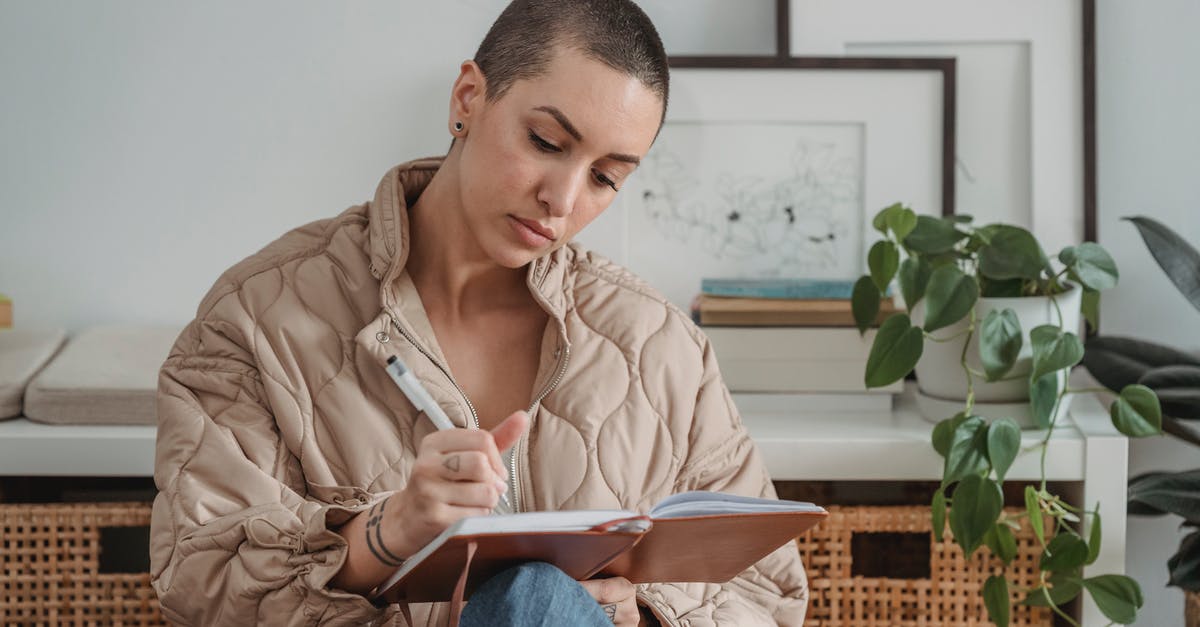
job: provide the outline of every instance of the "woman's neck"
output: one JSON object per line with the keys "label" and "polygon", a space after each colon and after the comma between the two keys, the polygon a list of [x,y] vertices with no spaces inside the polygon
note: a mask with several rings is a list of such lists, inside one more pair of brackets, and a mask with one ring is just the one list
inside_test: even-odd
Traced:
{"label": "woman's neck", "polygon": [[452,159],[448,159],[409,209],[410,239],[406,268],[428,311],[451,320],[459,320],[494,309],[528,305],[532,300],[525,283],[526,267],[514,269],[499,265],[484,253],[467,226],[458,185],[457,172]]}

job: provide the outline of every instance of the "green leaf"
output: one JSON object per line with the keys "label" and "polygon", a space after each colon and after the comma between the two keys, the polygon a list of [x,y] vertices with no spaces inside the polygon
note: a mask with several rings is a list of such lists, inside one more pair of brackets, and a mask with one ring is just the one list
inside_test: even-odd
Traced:
{"label": "green leaf", "polygon": [[930,332],[950,325],[963,319],[970,312],[978,297],[979,292],[978,285],[973,277],[965,275],[957,266],[947,265],[936,268],[931,274],[926,293],[926,318],[924,326],[925,331]]}
{"label": "green leaf", "polygon": [[1094,563],[1098,557],[1101,548],[1102,532],[1101,518],[1099,512],[1099,503],[1097,503],[1090,522],[1089,528],[1088,553],[1085,565],[1090,565]]}
{"label": "green leaf", "polygon": [[1128,498],[1131,511],[1137,506],[1138,513],[1173,514],[1181,516],[1186,520],[1200,520],[1200,469],[1171,473],[1159,472],[1140,475],[1131,479],[1128,485]]}
{"label": "green leaf", "polygon": [[941,457],[945,458],[949,451],[954,438],[954,434],[958,427],[969,418],[967,414],[961,412],[952,417],[944,420],[936,424],[932,432],[932,445]]}
{"label": "green leaf", "polygon": [[941,542],[943,538],[946,514],[946,502],[943,488],[939,487],[935,492],[931,503],[932,529],[936,542]]}
{"label": "green leaf", "polygon": [[1020,324],[1015,311],[1010,308],[999,310],[992,310],[985,318],[980,327],[980,356],[989,380],[993,381],[1002,377],[1009,372],[1018,358],[1023,342]]}
{"label": "green leaf", "polygon": [[990,233],[990,243],[982,248],[979,253],[979,272],[990,279],[1012,279],[1016,278],[1031,279],[1038,279],[1048,263],[1045,255],[1036,239],[1029,231],[1019,227],[1008,225],[1000,225]]}
{"label": "green leaf", "polygon": [[1200,310],[1200,252],[1168,227],[1150,218],[1140,217],[1126,218],[1137,227],[1146,245],[1158,264],[1177,288],[1194,307]]}
{"label": "green leaf", "polygon": [[879,313],[882,294],[875,284],[871,277],[864,275],[858,279],[854,285],[851,298],[852,312],[860,334],[864,334],[869,327],[874,325]]}
{"label": "green leaf", "polygon": [[1111,422],[1121,433],[1131,437],[1142,437],[1160,434],[1162,427],[1162,414],[1158,399],[1154,392],[1144,385],[1134,384],[1125,387],[1110,408]]}
{"label": "green leaf", "polygon": [[1007,566],[1015,558],[1017,549],[1016,542],[1011,530],[1007,524],[1003,523],[997,523],[985,534],[984,541],[985,545],[990,549],[992,553],[1003,561]]}
{"label": "green leaf", "polygon": [[976,475],[969,475],[962,480],[955,489],[950,510],[950,525],[956,541],[963,549],[968,559],[982,542],[985,534],[995,524],[1003,506],[1003,495],[999,485],[995,481]]}
{"label": "green leaf", "polygon": [[1031,485],[1026,486],[1024,497],[1028,518],[1035,536],[1044,547],[1046,545],[1044,533],[1044,523],[1040,507],[1037,490]]}
{"label": "green leaf", "polygon": [[1110,289],[1116,286],[1119,278],[1119,273],[1115,263],[1107,251],[1098,244],[1091,242],[1085,242],[1074,249],[1075,258],[1072,263],[1068,264],[1075,275],[1084,286],[1090,290],[1096,291]]}
{"label": "green leaf", "polygon": [[988,428],[986,422],[978,416],[971,416],[954,430],[953,436],[944,465],[943,478],[944,486],[969,476],[982,475],[988,469],[987,448],[987,436]]}
{"label": "green leaf", "polygon": [[1099,292],[1085,289],[1082,294],[1081,299],[1081,312],[1088,324],[1091,330],[1095,332],[1099,330],[1100,302],[1100,296]]}
{"label": "green leaf", "polygon": [[981,296],[992,298],[1013,298],[1022,297],[1025,283],[1024,279],[993,280],[981,276],[980,278],[981,292]]}
{"label": "green leaf", "polygon": [[895,314],[888,318],[881,326],[874,340],[867,362],[865,374],[865,385],[869,388],[886,386],[906,376],[913,368],[919,360],[923,350],[923,335],[920,329],[912,326],[909,317],[904,314]]}
{"label": "green leaf", "polygon": [[1033,329],[1030,334],[1033,357],[1033,369],[1030,380],[1035,381],[1043,375],[1073,366],[1081,360],[1084,354],[1084,347],[1076,335],[1053,325],[1041,325]]}
{"label": "green leaf", "polygon": [[1007,582],[1003,575],[992,575],[985,582],[983,589],[983,596],[990,620],[998,627],[1007,627],[1010,619],[1010,605]]}
{"label": "green leaf", "polygon": [[1167,561],[1170,574],[1169,585],[1177,586],[1185,590],[1194,592],[1200,590],[1200,531],[1189,533],[1180,543],[1179,550]]}
{"label": "green leaf", "polygon": [[1036,380],[1032,380],[1030,386],[1030,408],[1032,416],[1038,428],[1045,429],[1050,427],[1051,420],[1060,390],[1059,386],[1060,380],[1056,373],[1050,373]]}
{"label": "green leaf", "polygon": [[875,243],[871,248],[868,254],[868,264],[871,278],[881,293],[886,292],[899,267],[899,252],[895,244],[889,240],[883,240]]}
{"label": "green leaf", "polygon": [[1111,390],[1120,390],[1131,383],[1141,383],[1156,390],[1159,395],[1160,404],[1165,414],[1182,417],[1200,415],[1200,395],[1187,393],[1180,398],[1154,380],[1148,381],[1143,380],[1155,369],[1180,365],[1200,367],[1200,357],[1163,345],[1125,337],[1101,336],[1088,339],[1083,363],[1091,374],[1104,386]]}
{"label": "green leaf", "polygon": [[1180,364],[1153,368],[1141,376],[1138,382],[1157,391],[1168,388],[1195,388],[1200,389],[1200,366]]}
{"label": "green leaf", "polygon": [[883,235],[887,236],[887,217],[890,212],[897,210],[903,207],[902,203],[895,203],[880,210],[874,217],[872,221],[872,226]]}
{"label": "green leaf", "polygon": [[1088,548],[1085,542],[1078,536],[1073,533],[1060,533],[1050,540],[1049,544],[1045,548],[1040,559],[1040,569],[1046,571],[1062,571],[1075,569],[1083,565],[1088,555]]}
{"label": "green leaf", "polygon": [[1131,624],[1136,620],[1137,610],[1142,607],[1144,600],[1139,586],[1136,581],[1129,577],[1122,575],[1102,575],[1095,577],[1087,578],[1082,581],[1083,585],[1091,595],[1100,611],[1111,621],[1122,624]]}
{"label": "green leaf", "polygon": [[1163,413],[1177,418],[1188,419],[1200,419],[1200,366],[1185,365],[1181,364],[1150,369],[1137,382],[1152,389],[1158,398]]}
{"label": "green leaf", "polygon": [[885,218],[887,227],[895,234],[897,241],[902,241],[913,231],[917,224],[917,215],[912,210],[905,207],[893,205],[894,209],[889,210]]}
{"label": "green leaf", "polygon": [[1056,606],[1061,606],[1073,600],[1082,590],[1081,582],[1074,576],[1061,576],[1050,577],[1051,586],[1047,589],[1040,587],[1033,589],[1022,602],[1022,605],[1036,607],[1049,607],[1046,597],[1047,594]]}
{"label": "green leaf", "polygon": [[1003,481],[1006,474],[1019,450],[1021,442],[1020,430],[1016,423],[1010,419],[1004,418],[993,422],[988,429],[987,441],[988,457],[999,481]]}
{"label": "green leaf", "polygon": [[997,544],[999,549],[996,553],[1006,565],[1010,564],[1017,554],[1017,543],[1012,531],[1007,525],[1001,524],[996,527]]}
{"label": "green leaf", "polygon": [[908,250],[928,255],[936,255],[951,251],[958,242],[968,235],[956,229],[953,222],[929,216],[922,215],[917,218],[916,227],[901,241]]}
{"label": "green leaf", "polygon": [[1059,257],[1060,262],[1065,266],[1070,266],[1076,261],[1077,257],[1075,247],[1071,246],[1067,246],[1060,252]]}
{"label": "green leaf", "polygon": [[932,270],[930,263],[924,257],[910,256],[901,263],[898,275],[901,292],[909,312],[924,297]]}

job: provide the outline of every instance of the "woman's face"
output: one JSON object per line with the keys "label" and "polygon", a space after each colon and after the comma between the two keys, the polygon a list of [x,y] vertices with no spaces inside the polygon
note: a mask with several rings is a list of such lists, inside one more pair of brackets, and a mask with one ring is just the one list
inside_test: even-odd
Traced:
{"label": "woman's face", "polygon": [[[518,268],[566,243],[608,207],[650,147],[658,131],[664,103],[640,81],[570,49],[561,48],[543,76],[515,82],[499,100],[488,102],[479,94],[455,113],[466,118],[466,139],[461,144],[460,166],[462,203],[468,227],[485,255],[503,267]],[[464,74],[456,85],[454,105],[458,107]]]}

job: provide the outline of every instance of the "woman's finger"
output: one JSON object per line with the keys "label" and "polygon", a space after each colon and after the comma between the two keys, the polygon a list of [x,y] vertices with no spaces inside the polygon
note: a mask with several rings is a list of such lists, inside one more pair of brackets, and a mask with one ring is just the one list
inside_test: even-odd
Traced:
{"label": "woman's finger", "polygon": [[494,471],[501,476],[505,476],[505,470],[495,441],[491,433],[487,431],[474,429],[450,429],[429,434],[422,442],[422,452],[445,454],[464,451],[479,451],[487,457]]}
{"label": "woman's finger", "polygon": [[500,478],[495,471],[494,467],[487,455],[480,451],[455,451],[441,454],[438,465],[441,477],[453,481],[495,482]]}

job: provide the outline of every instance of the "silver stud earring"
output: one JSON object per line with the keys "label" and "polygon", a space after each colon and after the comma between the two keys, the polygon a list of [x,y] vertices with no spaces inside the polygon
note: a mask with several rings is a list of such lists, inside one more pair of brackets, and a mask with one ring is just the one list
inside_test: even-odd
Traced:
{"label": "silver stud earring", "polygon": [[453,129],[455,133],[460,133],[464,130],[464,125],[462,121],[455,121],[453,125]]}

